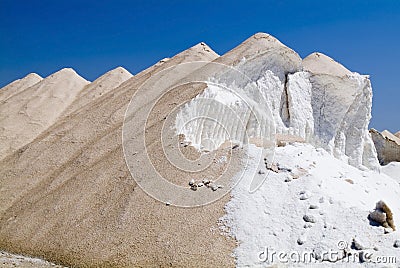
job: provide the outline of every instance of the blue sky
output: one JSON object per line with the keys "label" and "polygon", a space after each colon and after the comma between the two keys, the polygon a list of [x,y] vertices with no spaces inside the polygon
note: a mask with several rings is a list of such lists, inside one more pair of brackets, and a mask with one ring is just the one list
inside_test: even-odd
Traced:
{"label": "blue sky", "polygon": [[315,51],[325,53],[341,63],[351,70],[364,74],[370,74],[374,91],[373,116],[370,126],[379,130],[388,129],[394,132],[400,130],[400,88],[397,80],[400,75],[399,65],[400,59],[400,0],[386,1],[340,1],[202,1],[151,1],[126,1],[118,0],[110,1],[44,0],[40,1],[0,0],[0,87],[31,72],[36,72],[44,77],[64,67],[71,67],[88,80],[92,80],[114,67],[123,66],[131,72],[135,73],[153,64],[162,58],[171,56],[203,40],[221,55],[231,49],[256,32],[266,32],[273,35],[304,57]]}

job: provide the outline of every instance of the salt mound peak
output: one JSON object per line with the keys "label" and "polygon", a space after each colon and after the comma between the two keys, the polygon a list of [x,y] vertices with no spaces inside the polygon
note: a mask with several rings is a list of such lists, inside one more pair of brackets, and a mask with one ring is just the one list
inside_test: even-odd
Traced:
{"label": "salt mound peak", "polygon": [[133,77],[133,75],[123,67],[117,67],[107,72],[99,77],[94,81],[83,88],[83,89],[75,99],[73,103],[67,108],[63,115],[68,115],[78,110],[91,102],[96,99],[110,91],[118,87],[123,83]]}
{"label": "salt mound peak", "polygon": [[165,58],[150,68],[157,67],[161,65],[162,63],[165,68],[171,67],[175,65],[183,62],[200,61],[212,61],[219,57],[219,55],[211,49],[208,45],[203,42],[201,42],[181,52],[170,58]]}
{"label": "salt mound peak", "polygon": [[43,79],[41,76],[36,73],[29,73],[29,74],[25,76],[25,77],[20,80],[22,80],[26,79],[26,80],[30,79],[29,80],[33,79],[31,80],[35,80],[39,81]]}
{"label": "salt mound peak", "polygon": [[132,77],[133,75],[123,67],[117,67],[107,72],[99,77],[85,88],[84,92],[88,90],[98,86],[108,88],[111,86],[114,88],[118,86],[125,81]]}
{"label": "salt mound peak", "polygon": [[171,59],[167,57],[165,58],[164,58],[158,61],[154,66],[159,66],[170,60]]}
{"label": "salt mound peak", "polygon": [[261,46],[264,48],[275,47],[288,47],[282,43],[276,38],[268,33],[258,32],[244,41],[242,44],[250,44],[254,45]]}
{"label": "salt mound peak", "polygon": [[15,80],[2,88],[0,90],[1,91],[4,89],[11,87],[17,87],[23,84],[24,85],[28,85],[28,84],[32,85],[35,84],[43,79],[42,77],[35,73],[30,73],[24,77],[20,79]]}
{"label": "salt mound peak", "polygon": [[63,68],[58,71],[46,77],[45,80],[48,79],[64,79],[62,78],[69,79],[75,79],[80,80],[83,82],[89,83],[91,82],[87,80],[80,76],[74,69],[70,68]]}
{"label": "salt mound peak", "polygon": [[400,131],[399,131],[394,134],[394,135],[399,138],[400,138]]}
{"label": "salt mound peak", "polygon": [[386,138],[387,138],[393,141],[397,144],[400,145],[400,138],[399,138],[395,135],[389,131],[387,130],[383,130],[381,134]]}
{"label": "salt mound peak", "polygon": [[0,89],[0,101],[2,101],[6,100],[12,96],[34,85],[44,79],[36,73],[31,73],[20,79],[18,79],[14,81]]}
{"label": "salt mound peak", "polygon": [[219,55],[209,47],[206,43],[202,42],[199,43],[189,48],[174,56],[173,58],[185,57],[189,55],[195,55],[199,54],[204,56],[206,60],[212,60],[218,57],[219,57]]}
{"label": "salt mound peak", "polygon": [[248,76],[255,79],[259,78],[264,74],[266,70],[271,70],[283,83],[285,80],[285,75],[288,73],[293,73],[302,70],[302,59],[294,50],[281,43],[278,39],[271,35],[266,33],[257,33],[252,36],[225,54],[220,57],[217,61],[227,65],[235,66]]}
{"label": "salt mound peak", "polygon": [[200,52],[204,51],[210,53],[215,54],[213,55],[219,56],[216,52],[211,49],[205,42],[201,42],[199,43],[189,49],[192,50]]}
{"label": "salt mound peak", "polygon": [[98,78],[94,81],[93,82],[93,83],[100,79],[104,80],[108,78],[114,77],[118,77],[123,79],[125,77],[132,77],[133,75],[128,71],[124,68],[120,66],[119,66],[107,72]]}
{"label": "salt mound peak", "polygon": [[260,54],[266,51],[278,49],[288,50],[289,51],[299,58],[301,57],[292,49],[287,46],[281,42],[276,38],[270,34],[266,33],[259,32],[250,37],[237,46],[227,53],[222,56],[225,56],[233,53],[237,54],[240,51],[246,51],[246,55],[251,56],[249,55],[255,56]]}
{"label": "salt mound peak", "polygon": [[318,52],[314,52],[303,59],[304,70],[316,74],[325,74],[342,77],[342,76],[349,76],[353,73],[350,71],[341,64],[337,62],[328,56],[322,53]]}

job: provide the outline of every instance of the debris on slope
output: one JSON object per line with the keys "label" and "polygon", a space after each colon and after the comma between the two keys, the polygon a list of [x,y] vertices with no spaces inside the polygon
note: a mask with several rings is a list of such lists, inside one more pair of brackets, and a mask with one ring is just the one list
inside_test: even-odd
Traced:
{"label": "debris on slope", "polygon": [[369,219],[373,221],[386,228],[390,228],[394,231],[396,230],[393,218],[393,216],[392,212],[385,202],[381,200],[376,205],[375,210],[370,213],[369,215]]}
{"label": "debris on slope", "polygon": [[[285,264],[305,266],[315,263],[323,263],[325,267],[334,267],[343,260],[347,264],[357,265],[367,257],[372,261],[366,267],[374,267],[380,256],[399,256],[398,250],[392,245],[400,236],[397,231],[386,234],[389,230],[382,225],[370,224],[368,217],[371,207],[377,206],[379,213],[384,213],[386,221],[380,221],[389,228],[400,219],[400,207],[398,200],[400,185],[388,176],[372,171],[361,171],[335,158],[324,150],[317,149],[308,144],[295,143],[287,146],[276,148],[274,161],[285,167],[292,168],[298,166],[307,170],[307,175],[285,183],[286,173],[268,172],[266,180],[256,192],[249,194],[249,187],[258,169],[257,162],[258,151],[263,149],[250,144],[247,150],[251,160],[244,172],[239,174],[244,179],[232,190],[232,198],[226,206],[227,214],[221,219],[225,223],[231,235],[237,239],[239,244],[234,253],[239,267],[265,267],[265,265],[282,264],[277,256],[271,257],[282,252],[288,254],[293,252],[297,254],[293,259],[288,259]],[[296,262],[296,257],[301,257],[308,253],[311,257],[303,263]],[[324,259],[324,251],[336,253],[332,259]],[[362,242],[363,249],[358,245],[356,250],[351,247],[354,240]],[[346,182],[350,177],[354,184]],[[377,200],[386,200],[376,204]],[[368,250],[371,254],[364,255]]]}

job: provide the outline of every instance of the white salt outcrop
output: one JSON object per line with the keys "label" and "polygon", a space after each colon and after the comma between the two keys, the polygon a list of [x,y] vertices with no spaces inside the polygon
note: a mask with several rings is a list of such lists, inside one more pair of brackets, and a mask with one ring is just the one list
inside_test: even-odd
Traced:
{"label": "white salt outcrop", "polygon": [[[364,166],[373,169],[379,168],[375,149],[367,128],[371,117],[372,91],[369,78],[350,71],[327,56],[320,53],[314,53],[302,60],[298,54],[270,35],[260,33],[251,37],[237,47],[215,60],[215,64],[226,64],[226,71],[210,72],[208,86],[205,91],[182,108],[176,119],[176,127],[178,134],[184,134],[187,140],[200,149],[211,150],[218,148],[225,140],[232,140],[246,143],[248,138],[274,139],[276,133],[299,138],[314,145],[325,149],[336,157],[343,160],[356,167]],[[204,120],[205,116],[213,120]],[[213,68],[211,63],[209,69]]]}
{"label": "white salt outcrop", "polygon": [[312,100],[314,123],[314,133],[311,141],[314,145],[319,146],[334,154],[338,158],[345,160],[348,159],[348,163],[357,167],[364,166],[375,169],[379,167],[375,151],[372,140],[368,132],[368,125],[371,118],[372,96],[372,90],[370,81],[368,76],[363,76],[357,73],[351,73],[342,66],[328,57],[319,53],[314,53],[304,59],[304,69],[310,73],[310,81],[312,85]]}

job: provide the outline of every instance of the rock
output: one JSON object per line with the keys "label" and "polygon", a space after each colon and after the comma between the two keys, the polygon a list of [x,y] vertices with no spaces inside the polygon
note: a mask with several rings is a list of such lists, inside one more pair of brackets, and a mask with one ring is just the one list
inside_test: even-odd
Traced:
{"label": "rock", "polygon": [[351,179],[347,178],[346,180],[345,178],[345,181],[351,184],[354,184],[354,181]]}
{"label": "rock", "polygon": [[214,191],[218,190],[219,187],[216,185],[212,183],[212,184],[209,185],[210,188]]}
{"label": "rock", "polygon": [[308,173],[307,170],[303,169],[305,168],[297,167],[295,170],[291,171],[291,174],[294,179],[297,179],[307,174]]}
{"label": "rock", "polygon": [[373,210],[369,215],[370,220],[371,220],[383,226],[385,223],[386,225],[386,214],[384,212],[376,210]]}
{"label": "rock", "polygon": [[307,214],[303,216],[303,219],[305,222],[314,223],[316,222],[316,219],[313,215]]}
{"label": "rock", "polygon": [[289,175],[287,176],[286,177],[284,181],[285,182],[291,182],[292,181],[292,177]]}
{"label": "rock", "polygon": [[261,170],[260,171],[259,169],[258,174],[262,175],[260,174],[265,174],[265,172]]}
{"label": "rock", "polygon": [[292,172],[292,169],[287,167],[281,166],[278,164],[278,170],[284,172]]}
{"label": "rock", "polygon": [[204,185],[205,184],[201,182],[197,184],[197,187],[203,187]]}
{"label": "rock", "polygon": [[208,185],[210,182],[211,181],[207,179],[203,179],[202,182],[205,184],[203,185]]}
{"label": "rock", "polygon": [[389,227],[385,228],[384,229],[384,234],[388,234],[393,232],[393,229]]}
{"label": "rock", "polygon": [[300,194],[300,200],[306,200],[310,198],[311,197],[311,193],[308,191],[301,191]]}
{"label": "rock", "polygon": [[318,209],[319,208],[318,205],[314,204],[310,204],[309,209]]}
{"label": "rock", "polygon": [[365,247],[361,245],[361,243],[355,239],[353,239],[351,246],[352,248],[357,250],[361,250],[365,249]]}
{"label": "rock", "polygon": [[305,237],[299,237],[297,240],[298,245],[303,245],[306,241]]}
{"label": "rock", "polygon": [[368,262],[372,259],[373,255],[374,254],[370,251],[368,250],[364,250],[359,253],[359,259],[361,263]]}
{"label": "rock", "polygon": [[303,227],[306,229],[313,227],[313,225],[312,224],[307,222],[308,223],[305,223]]}
{"label": "rock", "polygon": [[197,185],[192,185],[191,188],[192,189],[190,190],[197,191]]}
{"label": "rock", "polygon": [[392,245],[396,248],[400,248],[400,240],[395,240],[394,244]]}
{"label": "rock", "polygon": [[195,181],[196,180],[192,179],[189,181],[189,185],[192,186],[194,185]]}
{"label": "rock", "polygon": [[267,169],[272,171],[276,173],[280,172],[279,171],[277,164],[272,163],[271,165],[269,162],[266,166]]}
{"label": "rock", "polygon": [[394,232],[396,229],[394,223],[392,212],[385,202],[381,200],[382,201],[377,202],[376,205],[375,210],[370,213],[368,217],[371,221],[375,222],[382,226],[386,228],[390,227]]}

